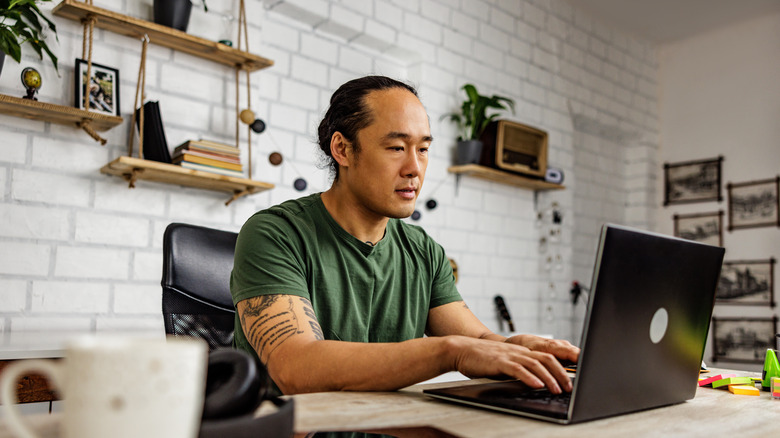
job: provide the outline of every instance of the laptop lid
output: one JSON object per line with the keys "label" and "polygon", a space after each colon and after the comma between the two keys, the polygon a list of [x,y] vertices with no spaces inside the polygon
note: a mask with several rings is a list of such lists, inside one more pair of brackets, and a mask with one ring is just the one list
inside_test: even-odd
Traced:
{"label": "laptop lid", "polygon": [[514,387],[518,394],[526,387],[520,382],[492,383],[424,391],[429,395],[448,400],[561,423],[574,423],[682,402],[694,396],[713,306],[716,288],[725,249],[615,225],[607,224],[602,227],[594,269],[590,296],[580,345],[581,351],[576,380],[567,412],[528,411],[527,404],[508,396]]}

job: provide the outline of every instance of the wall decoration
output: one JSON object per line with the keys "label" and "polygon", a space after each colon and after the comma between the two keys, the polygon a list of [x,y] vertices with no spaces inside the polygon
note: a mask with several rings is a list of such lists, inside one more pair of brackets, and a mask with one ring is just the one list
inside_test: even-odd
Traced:
{"label": "wall decoration", "polygon": [[716,295],[716,303],[742,305],[763,305],[774,307],[774,267],[776,260],[773,258],[765,260],[727,261],[723,264]]}
{"label": "wall decoration", "polygon": [[722,361],[748,363],[763,363],[767,349],[774,348],[777,323],[777,317],[769,318],[720,318],[712,317],[712,325],[714,344],[712,361]]}
{"label": "wall decoration", "polygon": [[721,185],[721,179],[723,156],[717,157],[719,158],[670,164],[664,163],[665,193],[664,206],[683,203],[715,201],[722,202]]}
{"label": "wall decoration", "polygon": [[74,106],[80,109],[84,109],[84,97],[88,83],[89,95],[89,111],[116,116],[120,116],[119,96],[119,71],[113,68],[94,63],[92,63],[91,78],[87,81],[87,76],[88,64],[86,60],[77,58],[75,66],[75,101]]}
{"label": "wall decoration", "polygon": [[692,240],[716,246],[723,246],[723,210],[717,212],[696,214],[680,215],[674,214],[674,235],[685,239]]}
{"label": "wall decoration", "polygon": [[729,223],[728,230],[732,231],[733,229],[772,226],[780,227],[780,201],[778,195],[780,191],[780,176],[775,178],[742,183],[727,184],[729,199]]}

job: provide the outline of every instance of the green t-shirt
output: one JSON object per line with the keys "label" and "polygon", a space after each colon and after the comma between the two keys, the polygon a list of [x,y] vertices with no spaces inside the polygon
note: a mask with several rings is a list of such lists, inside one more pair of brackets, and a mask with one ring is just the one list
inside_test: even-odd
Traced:
{"label": "green t-shirt", "polygon": [[[395,219],[388,221],[384,238],[372,247],[346,232],[328,213],[318,193],[303,198],[288,201],[253,215],[242,227],[237,240],[234,266],[231,278],[231,291],[234,304],[251,297],[275,294],[295,295],[308,299],[312,304],[326,339],[356,342],[396,342],[423,337],[429,309],[462,299],[455,286],[451,267],[443,249],[420,228]],[[247,341],[236,316],[235,347],[256,354]]]}

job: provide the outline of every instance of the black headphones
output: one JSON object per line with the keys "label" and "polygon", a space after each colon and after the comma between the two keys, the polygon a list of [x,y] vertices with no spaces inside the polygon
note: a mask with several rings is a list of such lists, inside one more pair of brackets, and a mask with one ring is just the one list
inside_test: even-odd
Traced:
{"label": "black headphones", "polygon": [[[271,381],[265,367],[248,354],[242,351],[228,348],[220,348],[209,353],[207,378],[204,406],[199,438],[251,438],[288,438],[293,435],[294,401],[271,396]],[[254,413],[261,403],[267,400],[275,404],[279,410],[274,413],[255,418]]]}

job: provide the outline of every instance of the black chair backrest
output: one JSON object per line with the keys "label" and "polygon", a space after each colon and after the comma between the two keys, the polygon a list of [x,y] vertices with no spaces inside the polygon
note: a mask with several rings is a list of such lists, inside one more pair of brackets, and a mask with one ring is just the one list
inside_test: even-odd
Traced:
{"label": "black chair backrest", "polygon": [[229,284],[233,261],[237,233],[180,223],[172,223],[166,228],[163,239],[162,309],[166,333],[170,335],[197,337],[205,339],[212,350],[219,347],[232,346],[235,312],[230,292]]}

